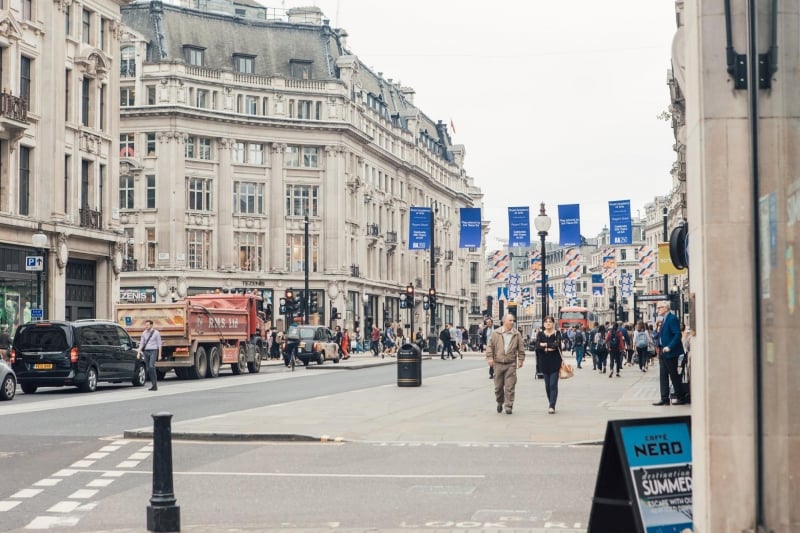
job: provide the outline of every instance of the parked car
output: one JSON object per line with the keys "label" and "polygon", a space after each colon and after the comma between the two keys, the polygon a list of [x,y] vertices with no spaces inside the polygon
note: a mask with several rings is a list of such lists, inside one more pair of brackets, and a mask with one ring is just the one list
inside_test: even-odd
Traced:
{"label": "parked car", "polygon": [[83,392],[93,392],[100,381],[116,383],[128,382],[137,387],[144,386],[146,379],[145,364],[137,350],[134,342],[123,328],[113,322],[97,320],[79,320],[74,322],[54,321],[30,322],[20,326],[15,333],[10,353],[13,369],[23,392],[31,395],[40,387],[78,386]]}
{"label": "parked car", "polygon": [[340,359],[339,352],[339,346],[336,344],[334,335],[330,329],[323,326],[299,325],[294,327],[298,328],[299,338],[296,354],[296,358],[306,365],[313,361],[318,364],[322,364],[327,360],[331,360],[335,363],[338,363]]}
{"label": "parked car", "polygon": [[0,401],[6,401],[11,400],[15,397],[17,384],[16,376],[12,368],[0,358]]}

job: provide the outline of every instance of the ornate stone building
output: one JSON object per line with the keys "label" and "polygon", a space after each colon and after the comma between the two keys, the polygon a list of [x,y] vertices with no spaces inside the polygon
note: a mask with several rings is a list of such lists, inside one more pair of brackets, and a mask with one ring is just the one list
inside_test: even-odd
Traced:
{"label": "ornate stone building", "polygon": [[38,2],[11,0],[0,7],[0,194],[0,322],[12,325],[38,317],[71,319],[110,316],[118,289],[118,274],[122,265],[119,233],[112,208],[118,173],[118,65],[121,1],[105,0]]}
{"label": "ornate stone building", "polygon": [[[335,307],[345,326],[392,321],[409,322],[409,314],[399,308],[399,295],[410,282],[420,294],[430,286],[430,253],[408,250],[409,206],[435,206],[435,270],[439,320],[466,323],[473,309],[478,313],[483,281],[482,249],[458,249],[459,207],[481,207],[482,195],[464,169],[465,146],[453,144],[445,123],[429,119],[414,103],[414,90],[369,69],[346,49],[346,32],[331,27],[318,8],[291,9],[283,19],[256,5],[218,2],[212,12],[154,1],[123,7],[123,18],[128,30],[121,44],[121,108],[119,210],[127,241],[120,299],[161,301],[204,291],[260,291],[271,304],[278,324],[277,304],[286,289],[303,290],[306,234],[309,242],[309,286],[320,304],[315,320],[329,324]],[[422,325],[424,312],[420,303],[414,310],[416,324]]]}

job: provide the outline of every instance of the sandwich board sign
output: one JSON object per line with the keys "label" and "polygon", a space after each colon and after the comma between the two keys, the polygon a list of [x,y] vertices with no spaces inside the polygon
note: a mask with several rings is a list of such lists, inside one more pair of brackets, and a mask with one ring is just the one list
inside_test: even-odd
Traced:
{"label": "sandwich board sign", "polygon": [[608,421],[588,526],[587,533],[615,532],[650,533],[691,533],[693,529],[692,504],[692,479],[691,420],[689,416]]}

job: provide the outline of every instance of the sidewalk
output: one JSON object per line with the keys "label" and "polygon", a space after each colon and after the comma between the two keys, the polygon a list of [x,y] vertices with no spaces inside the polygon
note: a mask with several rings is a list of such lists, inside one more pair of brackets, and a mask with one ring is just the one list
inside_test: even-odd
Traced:
{"label": "sidewalk", "polygon": [[[643,373],[636,367],[625,367],[620,378],[592,371],[590,366],[575,370],[575,378],[559,382],[559,399],[555,416],[548,414],[543,381],[533,379],[533,355],[529,355],[523,368],[519,370],[513,415],[497,414],[492,385],[482,353],[466,352],[463,361],[444,361],[424,355],[422,363],[422,385],[418,387],[399,387],[394,383],[372,388],[333,395],[322,401],[317,398],[274,405],[198,419],[173,422],[172,431],[174,439],[237,440],[288,440],[494,444],[528,444],[535,443],[568,444],[598,443],[603,440],[607,421],[614,419],[643,418],[690,414],[691,406],[653,407],[651,403],[659,400],[658,365]],[[394,365],[397,359],[375,357],[367,353],[357,354],[337,364],[310,365],[307,371],[351,370],[383,364]],[[426,377],[426,369],[434,365],[448,365],[456,372],[437,377]],[[126,431],[125,437],[150,437],[152,428]],[[284,363],[263,361],[267,367]]]}

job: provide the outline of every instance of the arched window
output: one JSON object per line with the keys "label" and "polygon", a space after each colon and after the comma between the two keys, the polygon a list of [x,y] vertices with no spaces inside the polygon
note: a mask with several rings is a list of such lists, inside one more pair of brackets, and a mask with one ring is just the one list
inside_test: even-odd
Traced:
{"label": "arched window", "polygon": [[126,46],[121,49],[120,74],[121,77],[135,77],[136,73],[135,50],[134,46]]}

